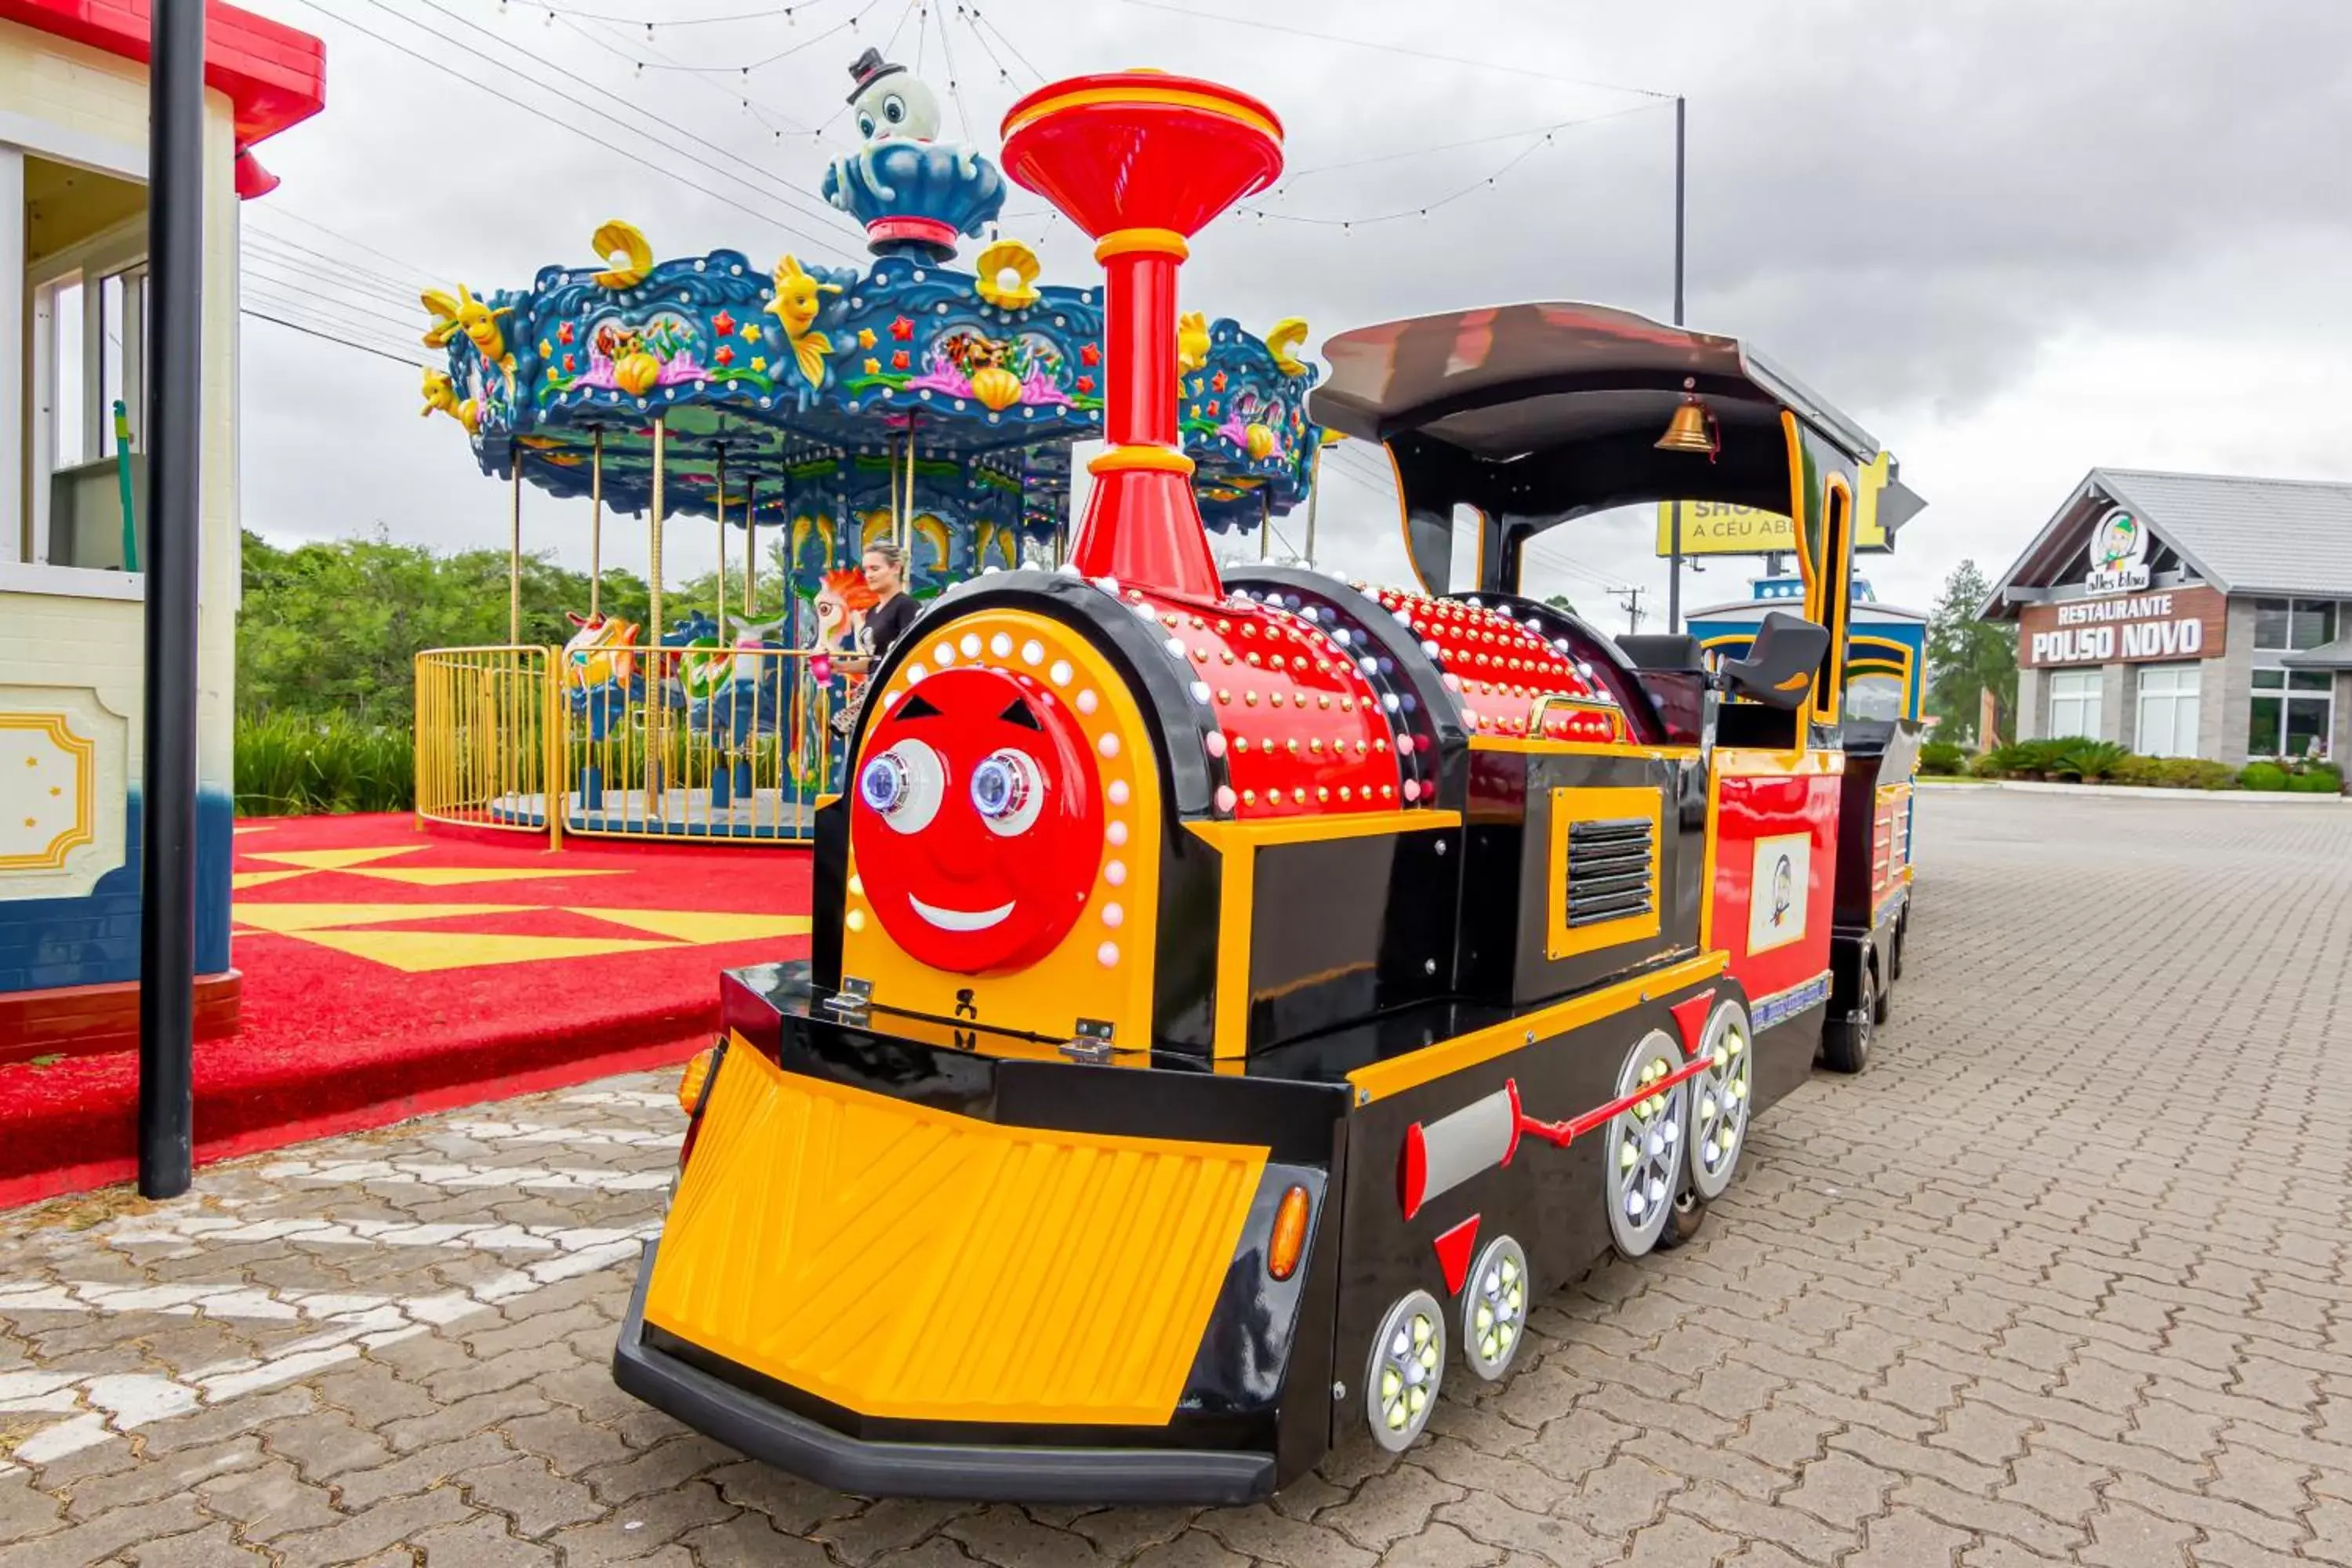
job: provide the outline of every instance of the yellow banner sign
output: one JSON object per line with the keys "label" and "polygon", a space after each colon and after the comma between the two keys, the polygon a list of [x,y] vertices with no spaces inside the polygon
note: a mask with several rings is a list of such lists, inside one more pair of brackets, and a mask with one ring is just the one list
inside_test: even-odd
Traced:
{"label": "yellow banner sign", "polygon": [[1656,550],[1661,558],[1672,554],[1676,510],[1681,512],[1681,553],[1686,556],[1718,555],[1754,555],[1795,550],[1793,523],[1788,516],[1728,503],[1699,501],[1659,502]]}
{"label": "yellow banner sign", "polygon": [[[1787,515],[1724,502],[1662,501],[1657,506],[1656,554],[1662,558],[1672,555],[1676,510],[1680,510],[1681,552],[1684,555],[1759,555],[1776,552],[1793,552],[1798,549],[1791,521]],[[1854,548],[1857,552],[1886,552],[1892,547],[1878,520],[1878,499],[1888,484],[1889,456],[1883,452],[1859,470],[1855,509]]]}

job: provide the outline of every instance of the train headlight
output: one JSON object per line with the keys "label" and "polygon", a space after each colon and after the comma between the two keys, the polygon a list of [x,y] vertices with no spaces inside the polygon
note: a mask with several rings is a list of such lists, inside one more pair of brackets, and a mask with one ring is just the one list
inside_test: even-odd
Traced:
{"label": "train headlight", "polygon": [[938,752],[921,741],[905,740],[868,761],[858,775],[859,799],[893,828],[905,834],[919,831],[934,819],[945,793],[946,768]]}
{"label": "train headlight", "polygon": [[975,767],[970,787],[973,807],[992,832],[1009,837],[1023,832],[1035,822],[1043,808],[1045,791],[1039,764],[1024,752],[1008,747],[991,754]]}

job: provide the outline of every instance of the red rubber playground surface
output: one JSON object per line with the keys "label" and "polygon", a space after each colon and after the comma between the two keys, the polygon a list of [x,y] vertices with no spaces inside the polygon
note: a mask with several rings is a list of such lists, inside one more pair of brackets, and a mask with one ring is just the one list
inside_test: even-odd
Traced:
{"label": "red rubber playground surface", "polygon": [[[244,821],[236,836],[233,963],[244,974],[242,1025],[236,1037],[197,1044],[195,1060],[197,1160],[205,1162],[677,1059],[707,1041],[717,1022],[718,973],[725,967],[806,955],[811,871],[804,851],[623,845],[572,838],[554,853],[541,840],[445,837],[423,832],[405,815]],[[119,1052],[0,1067],[0,1206],[128,1179],[133,1174],[136,1053]]]}

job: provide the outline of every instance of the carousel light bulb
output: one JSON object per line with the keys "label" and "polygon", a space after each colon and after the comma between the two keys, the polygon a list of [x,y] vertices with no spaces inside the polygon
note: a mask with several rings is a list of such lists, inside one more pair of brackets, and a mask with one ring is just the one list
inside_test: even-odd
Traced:
{"label": "carousel light bulb", "polygon": [[1075,699],[1075,705],[1080,713],[1089,715],[1096,711],[1098,705],[1098,698],[1091,689],[1081,690]]}
{"label": "carousel light bulb", "polygon": [[1106,840],[1115,847],[1122,846],[1128,841],[1129,830],[1125,821],[1114,819],[1106,825],[1105,831]]}
{"label": "carousel light bulb", "polygon": [[1024,644],[1021,652],[1023,662],[1034,668],[1043,660],[1045,651],[1042,644],[1036,640],[1031,639]]}
{"label": "carousel light bulb", "polygon": [[1049,679],[1055,686],[1066,686],[1073,678],[1075,673],[1069,662],[1057,660],[1048,670]]}
{"label": "carousel light bulb", "polygon": [[1098,962],[1104,967],[1115,967],[1119,961],[1119,950],[1117,944],[1111,942],[1105,942],[1098,947],[1097,954]]}
{"label": "carousel light bulb", "polygon": [[1101,922],[1108,928],[1116,929],[1123,923],[1124,913],[1122,906],[1115,901],[1104,905],[1100,912]]}

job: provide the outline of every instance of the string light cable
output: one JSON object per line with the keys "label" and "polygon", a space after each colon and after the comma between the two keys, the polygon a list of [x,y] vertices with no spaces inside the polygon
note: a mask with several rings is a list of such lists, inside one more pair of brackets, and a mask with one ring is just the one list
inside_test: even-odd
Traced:
{"label": "string light cable", "polygon": [[[437,0],[408,0],[425,6],[552,71],[572,75],[584,87],[661,129],[671,131],[726,158],[732,168],[714,163],[686,150],[656,140],[654,143],[759,192],[767,199],[779,200],[810,216],[838,225],[846,222],[845,215],[814,201],[747,157],[635,103],[623,95],[568,71],[560,64],[471,21]],[[551,86],[548,89],[593,113],[604,112]],[[394,11],[387,0],[365,0],[381,10]],[[765,188],[736,172],[737,168],[749,171]]]}
{"label": "string light cable", "polygon": [[1433,52],[1423,47],[1397,45],[1350,35],[1326,33],[1272,21],[1262,16],[1243,16],[1198,9],[1169,0],[1119,0],[1119,4],[1179,16],[1196,22],[1212,22],[1246,28],[1255,34],[1275,33],[1361,49],[1403,56],[1423,63],[1436,62],[1601,90],[1671,101],[1677,95],[1655,89],[1571,77],[1530,67]]}
{"label": "string light cable", "polygon": [[[1486,174],[1441,196],[1391,211],[1346,217],[1291,214],[1262,206],[1235,207],[1235,211],[1256,219],[1349,230],[1414,218],[1426,219],[1431,213],[1496,186],[1500,179],[1548,146],[1554,145],[1560,132],[1656,109],[1656,104],[1644,103],[1632,108],[1562,121],[1545,128],[1454,144],[1459,146],[1523,135],[1531,137],[1528,144]],[[1423,155],[1442,150],[1429,147],[1306,169],[1289,179],[1275,193],[1277,199],[1300,179],[1313,174]]]}
{"label": "string light cable", "polygon": [[[747,216],[814,246],[823,253],[846,262],[852,259],[830,240],[811,234],[685,175],[654,163],[628,148],[561,119],[536,105],[510,97],[504,100],[508,104],[593,143],[656,174],[745,212]],[[300,0],[301,4],[330,19],[478,90],[488,90],[484,83],[444,62],[373,29],[327,5],[323,0]],[[600,116],[603,111],[572,99],[574,104]],[[366,0],[382,9],[393,10],[381,0]]]}

